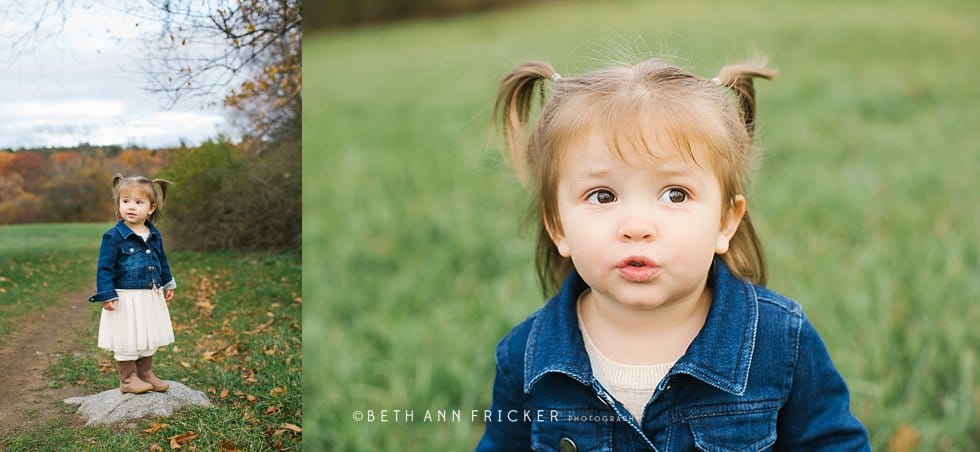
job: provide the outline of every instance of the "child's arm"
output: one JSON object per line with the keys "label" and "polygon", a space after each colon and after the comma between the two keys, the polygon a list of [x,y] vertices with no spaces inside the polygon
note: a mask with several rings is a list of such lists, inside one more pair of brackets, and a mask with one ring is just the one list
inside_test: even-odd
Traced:
{"label": "child's arm", "polygon": [[[485,431],[483,436],[476,447],[476,451],[519,450],[530,450],[530,423],[523,423],[523,415],[524,405],[522,401],[523,395],[522,368],[515,371],[507,366],[512,362],[509,358],[506,346],[509,338],[505,338],[497,348],[496,357],[496,374],[493,387],[493,399],[491,408],[481,416],[485,423]],[[516,422],[509,421],[508,416],[512,419],[516,418]]]}
{"label": "child's arm", "polygon": [[164,291],[164,297],[166,301],[172,300],[175,294],[176,282],[172,276],[168,261],[167,260],[166,253],[164,249],[162,237],[160,237],[160,250],[161,250],[159,258],[161,265],[161,278],[164,283],[163,289]]}
{"label": "child's arm", "polygon": [[103,235],[99,254],[96,279],[97,287],[97,292],[89,298],[89,302],[104,302],[111,301],[118,298],[113,281],[114,269],[118,255],[118,244],[113,235],[114,231],[110,230]]}
{"label": "child's arm", "polygon": [[803,317],[798,346],[798,359],[794,371],[791,392],[779,414],[778,437],[775,450],[870,450],[869,437],[861,422],[852,415],[849,408],[850,397],[845,382],[834,366],[823,342],[811,324]]}

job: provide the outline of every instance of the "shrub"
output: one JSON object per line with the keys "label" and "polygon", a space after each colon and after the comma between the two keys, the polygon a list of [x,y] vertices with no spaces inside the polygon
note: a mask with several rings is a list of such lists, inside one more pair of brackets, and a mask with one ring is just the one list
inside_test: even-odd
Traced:
{"label": "shrub", "polygon": [[166,228],[168,246],[191,250],[240,249],[266,249],[285,248],[298,250],[301,243],[301,158],[299,145],[283,144],[269,147],[266,153],[250,155],[226,140],[207,141],[198,147],[173,151],[170,163],[160,176],[175,183],[163,207],[162,227]]}

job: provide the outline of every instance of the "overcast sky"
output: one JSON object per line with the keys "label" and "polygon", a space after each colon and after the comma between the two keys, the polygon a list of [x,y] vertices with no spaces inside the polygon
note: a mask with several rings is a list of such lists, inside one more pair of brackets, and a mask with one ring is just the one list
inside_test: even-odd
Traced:
{"label": "overcast sky", "polygon": [[[28,16],[32,13],[0,9],[0,37],[5,42],[0,47],[0,149],[55,146],[72,146],[85,142],[96,145],[136,145],[154,148],[178,145],[182,141],[194,145],[219,134],[234,135],[219,95],[211,99],[188,99],[168,110],[164,108],[168,99],[162,94],[147,92],[148,80],[140,68],[147,56],[144,41],[159,25],[124,13],[102,4],[78,5],[66,2],[71,9],[62,28],[60,20],[46,22],[40,34],[19,51],[13,51],[8,44],[33,26]],[[60,31],[48,37],[45,32]],[[210,102],[216,102],[217,106],[205,106]]]}

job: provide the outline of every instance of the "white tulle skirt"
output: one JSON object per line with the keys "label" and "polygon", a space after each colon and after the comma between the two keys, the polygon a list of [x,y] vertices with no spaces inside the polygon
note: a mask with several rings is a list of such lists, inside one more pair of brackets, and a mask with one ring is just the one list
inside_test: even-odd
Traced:
{"label": "white tulle skirt", "polygon": [[98,347],[124,355],[136,355],[141,351],[151,350],[174,342],[174,334],[167,304],[160,290],[127,290],[117,289],[118,298],[115,311],[102,310],[99,330]]}

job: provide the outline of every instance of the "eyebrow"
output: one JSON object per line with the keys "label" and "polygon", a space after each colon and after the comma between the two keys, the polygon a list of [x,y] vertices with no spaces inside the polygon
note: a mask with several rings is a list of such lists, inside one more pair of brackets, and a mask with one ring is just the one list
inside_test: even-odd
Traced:
{"label": "eyebrow", "polygon": [[581,172],[576,175],[575,179],[582,180],[598,179],[606,177],[610,174],[611,171],[606,169],[602,169],[598,170],[593,170],[589,171]]}
{"label": "eyebrow", "polygon": [[[654,170],[659,176],[672,177],[680,177],[691,176],[692,174],[691,170],[686,167],[678,165],[669,165],[667,168],[655,167]],[[575,180],[587,180],[604,178],[609,176],[612,171],[608,169],[598,169],[581,172],[575,175]]]}
{"label": "eyebrow", "polygon": [[692,174],[691,170],[687,168],[679,167],[669,167],[665,169],[656,168],[655,171],[661,175],[671,177],[678,177],[691,176]]}

